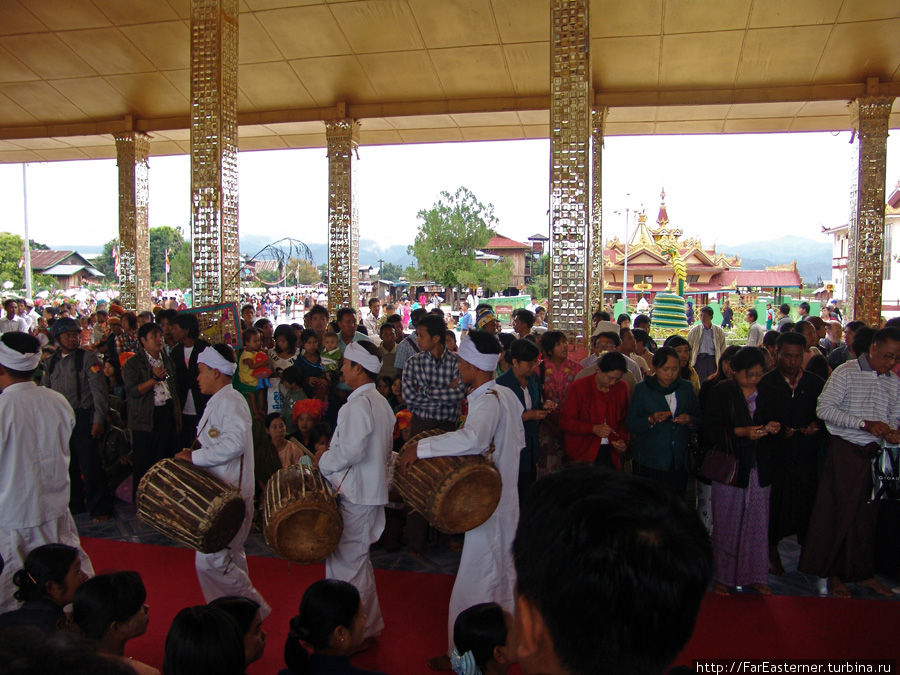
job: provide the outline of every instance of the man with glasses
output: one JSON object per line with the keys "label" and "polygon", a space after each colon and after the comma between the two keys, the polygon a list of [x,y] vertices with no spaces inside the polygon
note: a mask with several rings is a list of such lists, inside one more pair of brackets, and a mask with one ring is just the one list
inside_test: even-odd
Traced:
{"label": "man with glasses", "polygon": [[874,560],[876,505],[869,502],[872,486],[872,458],[878,453],[881,443],[900,444],[900,379],[891,372],[900,357],[900,328],[888,327],[877,331],[868,352],[860,352],[857,359],[846,362],[833,372],[818,400],[816,412],[830,433],[826,459],[799,566],[800,571],[818,576],[820,594],[830,590],[834,597],[847,597],[851,595],[844,582],[854,582],[881,595],[891,596],[892,590],[874,578]]}

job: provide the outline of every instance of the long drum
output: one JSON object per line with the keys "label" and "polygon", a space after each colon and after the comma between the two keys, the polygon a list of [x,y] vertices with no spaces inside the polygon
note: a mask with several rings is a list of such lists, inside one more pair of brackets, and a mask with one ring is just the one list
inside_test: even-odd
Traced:
{"label": "long drum", "polygon": [[140,520],[174,540],[202,553],[213,553],[224,549],[239,531],[245,515],[245,503],[238,489],[187,462],[173,459],[164,459],[153,465],[141,479],[136,494],[137,514]]}
{"label": "long drum", "polygon": [[299,463],[279,470],[269,480],[266,487],[263,520],[263,531],[266,542],[278,556],[292,562],[301,563],[312,563],[326,558],[334,551],[342,535],[343,524],[334,489],[316,468]]}
{"label": "long drum", "polygon": [[[500,500],[502,486],[500,474],[490,461],[479,455],[419,459],[405,472],[397,466],[394,471],[393,484],[406,503],[423,515],[432,526],[445,533],[452,534],[461,533],[478,527],[492,515]],[[408,440],[401,452],[410,444],[431,436],[442,434],[445,430],[435,429],[417,434]]]}

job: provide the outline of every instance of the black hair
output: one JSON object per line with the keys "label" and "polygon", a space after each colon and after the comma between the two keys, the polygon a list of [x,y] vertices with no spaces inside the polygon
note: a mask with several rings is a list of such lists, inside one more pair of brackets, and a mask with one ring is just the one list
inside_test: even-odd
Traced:
{"label": "black hair", "polygon": [[562,667],[570,673],[661,673],[688,641],[713,570],[712,549],[708,534],[694,510],[654,481],[589,465],[568,466],[535,482],[524,499],[513,545],[518,597],[526,599],[541,614]]}
{"label": "black hair", "polygon": [[309,442],[312,447],[308,448],[313,451],[316,444],[323,438],[330,439],[332,434],[332,430],[329,424],[325,422],[320,422],[315,424],[310,431]]}
{"label": "black hair", "polygon": [[646,330],[632,327],[631,331],[636,343],[638,343],[646,345],[649,340],[649,334]]}
{"label": "black hair", "polygon": [[765,357],[763,353],[758,347],[741,347],[731,360],[731,367],[736,372],[749,370],[751,368],[758,366],[765,369]]}
{"label": "black hair", "polygon": [[349,629],[361,608],[360,595],[356,588],[350,583],[334,579],[325,579],[314,582],[306,589],[300,604],[299,613],[290,620],[290,629],[285,643],[284,660],[289,669],[299,674],[310,673],[309,656],[301,641],[311,645],[316,652],[329,648],[329,640],[335,629],[341,626]]}
{"label": "black hair", "polygon": [[854,320],[849,322],[844,326],[844,330],[858,331],[861,327],[862,328],[866,326],[865,322],[857,320]]}
{"label": "black hair", "polygon": [[468,334],[469,339],[473,342],[478,352],[485,354],[501,354],[501,345],[496,336],[485,331],[479,330],[470,330]]}
{"label": "black hair", "polygon": [[893,326],[887,326],[877,331],[873,338],[873,344],[882,344],[887,341],[895,341],[900,342],[900,328]]}
{"label": "black hair", "polygon": [[147,338],[151,333],[155,331],[161,334],[162,330],[159,325],[151,322],[143,324],[138,330],[137,333],[137,337],[139,341]]}
{"label": "black hair", "polygon": [[756,309],[755,308],[751,308],[747,310],[747,315],[751,317],[752,321],[756,321],[758,318],[758,313]]}
{"label": "black hair", "polygon": [[677,363],[679,359],[678,355],[674,348],[663,346],[654,353],[652,359],[652,364],[654,368],[660,368],[667,362],[669,358],[675,358]]}
{"label": "black hair", "polygon": [[260,609],[260,604],[252,599],[240,596],[224,596],[214,600],[208,604],[208,606],[220,609],[226,612],[235,620],[243,636],[249,633],[255,618]]}
{"label": "black hair", "polygon": [[379,336],[383,333],[385,329],[389,329],[392,333],[394,330],[391,320],[386,320],[379,328],[378,332]]}
{"label": "black hair", "polygon": [[349,314],[353,316],[356,320],[356,312],[353,308],[347,307],[342,307],[337,310],[335,321],[339,323],[343,317]]}
{"label": "black hair", "polygon": [[708,314],[711,318],[714,314],[714,311],[709,305],[702,307],[699,311],[700,314]]}
{"label": "black hair", "polygon": [[17,307],[18,300],[15,298],[7,298],[7,299],[3,301],[3,305],[4,309],[11,303],[15,306]]}
{"label": "black hair", "polygon": [[602,310],[598,310],[595,314],[598,320],[605,321],[611,321],[611,316],[608,311]]}
{"label": "black hair", "polygon": [[444,317],[444,311],[439,308],[432,308],[428,313],[429,316],[436,316],[442,319],[443,321]]}
{"label": "black hair", "polygon": [[40,546],[30,551],[25,558],[22,569],[15,572],[12,579],[13,583],[18,589],[13,595],[16,600],[23,602],[39,599],[45,597],[47,584],[52,582],[61,587],[65,587],[65,578],[78,555],[78,549],[64,544],[53,543]]}
{"label": "black hair", "polygon": [[6,628],[0,632],[0,665],[0,672],[21,675],[134,675],[135,671],[127,663],[100,653],[85,640],[67,631],[60,631],[49,637],[34,626],[19,625]]}
{"label": "black hair", "polygon": [[810,305],[808,302],[804,301],[800,302],[798,306],[800,309],[804,309],[807,313],[810,311]]}
{"label": "black hair", "polygon": [[616,323],[620,324],[624,321],[629,321],[627,322],[631,323],[631,318],[628,314],[624,313],[621,313],[617,318]]}
{"label": "black hair", "polygon": [[[126,321],[129,325],[129,328],[133,330],[137,323],[137,318],[136,314],[132,311],[127,311],[121,315],[120,320],[122,327],[125,328]],[[144,324],[147,325],[153,325],[152,324]]]}
{"label": "black hair", "polygon": [[243,314],[247,309],[252,310],[255,314],[255,309],[254,305],[247,303],[249,304],[244,304],[241,308],[240,313]]}
{"label": "black hair", "polygon": [[273,334],[273,340],[277,341],[278,337],[284,337],[288,344],[288,352],[294,354],[297,349],[297,335],[293,328],[286,324],[282,324],[276,328]]}
{"label": "black hair", "polygon": [[794,324],[793,323],[792,331],[798,333],[803,333],[810,329],[815,336],[817,332],[816,328],[810,320],[806,320],[804,321],[800,321]]}
{"label": "black hair", "polygon": [[410,314],[410,324],[413,326],[417,326],[422,317],[428,313],[425,308],[420,307],[413,310]]}
{"label": "black hair", "polygon": [[242,340],[244,344],[248,343],[251,336],[254,335],[261,335],[261,331],[254,327],[247,327],[242,332]]}
{"label": "black hair", "polygon": [[858,357],[863,354],[868,354],[871,345],[877,332],[875,329],[868,326],[864,326],[856,331],[854,335],[851,348],[854,354]]}
{"label": "black hair", "polygon": [[785,316],[789,314],[791,309],[789,305],[786,303],[782,303],[779,307],[779,312]]}
{"label": "black hair", "polygon": [[625,356],[618,352],[614,351],[610,351],[603,354],[597,362],[598,370],[605,373],[617,371],[627,372],[627,362]]}
{"label": "black hair", "polygon": [[793,345],[802,347],[805,351],[807,344],[806,338],[798,332],[791,332],[787,333],[779,334],[776,344],[778,349],[785,345]]}
{"label": "black hair", "polygon": [[174,316],[171,320],[183,330],[187,331],[189,338],[195,339],[199,338],[200,331],[199,328],[199,322],[195,314],[187,313],[181,313]]}
{"label": "black hair", "polygon": [[633,319],[632,326],[636,328],[645,324],[649,327],[651,321],[649,316],[642,314],[640,314]]}
{"label": "black hair", "polygon": [[87,580],[77,589],[74,596],[72,618],[84,636],[90,640],[101,641],[112,622],[125,622],[141,610],[146,599],[146,590],[139,573],[135,571],[121,571],[107,574],[101,574]]}
{"label": "black hair", "polygon": [[496,602],[485,602],[469,607],[458,615],[454,623],[453,634],[454,645],[459,655],[471,651],[476,665],[484,672],[488,663],[493,659],[495,647],[507,645],[507,629],[503,609]]}
{"label": "black hair", "polygon": [[272,422],[276,420],[281,418],[281,414],[277,412],[272,412],[267,415],[265,419],[265,428],[268,429],[270,428]]}
{"label": "black hair", "polygon": [[549,358],[552,354],[554,349],[557,345],[560,342],[567,339],[563,332],[554,330],[551,330],[544,333],[541,337],[541,348],[546,356]]}
{"label": "black hair", "polygon": [[394,378],[386,375],[380,375],[377,377],[376,384],[384,382],[387,384],[389,389],[390,389],[393,383]]}
{"label": "black hair", "polygon": [[136,318],[142,318],[149,319],[152,323],[155,317],[153,313],[147,310],[139,312],[136,316]]}
{"label": "black hair", "polygon": [[254,322],[253,326],[262,332],[263,327],[267,325],[272,325],[272,322],[267,318],[263,317],[258,319]]}
{"label": "black hair", "polygon": [[[41,351],[41,345],[37,338],[27,333],[14,331],[16,332],[7,332],[0,335],[0,341],[7,347],[23,354],[35,354]],[[36,368],[28,371],[21,371],[10,368],[4,365],[3,368],[11,377],[18,379],[32,379]]]}
{"label": "black hair", "polygon": [[433,314],[429,314],[421,319],[418,323],[416,328],[423,327],[431,337],[438,337],[443,339],[447,331],[447,327],[442,317]]}
{"label": "black hair", "polygon": [[398,323],[396,322],[402,323],[402,317],[396,313],[389,316],[385,319],[385,324],[394,323]]}
{"label": "black hair", "polygon": [[885,322],[884,327],[900,327],[900,317],[893,317]]}
{"label": "black hair", "polygon": [[685,345],[690,346],[687,340],[683,337],[679,335],[671,335],[664,341],[663,346],[666,347],[670,347],[674,349]]}
{"label": "black hair", "polygon": [[733,360],[735,355],[740,351],[741,347],[736,345],[730,345],[723,350],[718,361],[716,373],[712,376],[718,379],[715,381],[721,381],[727,379],[724,372],[724,364],[729,364],[733,367]]}
{"label": "black hair", "polygon": [[776,330],[769,330],[764,334],[762,343],[764,347],[772,346],[777,344],[777,340],[781,334]]}
{"label": "black hair", "polygon": [[501,352],[505,352],[509,350],[512,345],[516,340],[515,336],[509,333],[500,333],[496,335],[496,339],[499,343],[501,347]]}
{"label": "black hair", "polygon": [[777,329],[782,333],[786,333],[791,331],[795,328],[795,323],[789,321],[782,325]]}
{"label": "black hair", "polygon": [[300,385],[303,379],[303,373],[297,366],[291,365],[281,371],[281,378],[285,383]]}
{"label": "black hair", "polygon": [[516,318],[526,325],[530,329],[532,328],[535,322],[535,317],[534,313],[529,310],[523,308],[515,311],[514,314],[514,318]]}
{"label": "black hair", "polygon": [[308,328],[301,331],[299,338],[299,342],[301,346],[305,344],[309,339],[314,338],[319,341],[318,333],[313,329]]}
{"label": "black hair", "polygon": [[594,337],[598,339],[602,337],[612,340],[613,344],[617,347],[621,345],[621,339],[618,333],[614,331],[604,331],[599,333]]}
{"label": "black hair", "polygon": [[377,297],[373,297],[368,300],[367,306],[371,309],[372,304],[376,302],[380,302],[380,301]]}
{"label": "black hair", "polygon": [[304,316],[309,317],[319,314],[323,314],[326,318],[326,321],[329,317],[329,313],[327,309],[323,306],[318,304],[314,304],[305,314]]}
{"label": "black hair", "polygon": [[534,343],[525,339],[515,339],[507,350],[506,360],[511,363],[514,360],[525,362],[531,362],[536,360],[540,355],[540,351]]}
{"label": "black hair", "polygon": [[245,667],[244,638],[235,620],[222,609],[202,605],[182,609],[173,620],[166,637],[163,670],[164,675],[243,675]]}
{"label": "black hair", "polygon": [[164,320],[168,321],[169,323],[173,323],[178,315],[177,311],[173,309],[161,309],[156,315],[156,322],[158,323]]}

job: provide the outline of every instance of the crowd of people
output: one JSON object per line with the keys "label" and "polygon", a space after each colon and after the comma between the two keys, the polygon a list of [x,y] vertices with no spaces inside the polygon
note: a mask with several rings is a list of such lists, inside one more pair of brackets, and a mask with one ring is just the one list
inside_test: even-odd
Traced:
{"label": "crowd of people", "polygon": [[[612,317],[602,310],[592,316],[590,353],[577,361],[565,334],[545,327],[546,311],[536,303],[513,312],[510,331],[504,331],[491,307],[468,297],[454,316],[441,310],[439,297],[391,305],[371,297],[363,309],[305,306],[300,323],[277,323],[250,301],[241,306],[242,348],[204,342],[195,314],[161,306],[138,314],[109,304],[29,322],[27,304],[8,300],[0,337],[0,554],[5,563],[0,585],[0,656],[32,650],[36,634],[57,636],[41,654],[93,653],[128,672],[157,672],[124,656],[126,642],[147,629],[146,595],[138,570],[95,576],[79,542],[72,514],[87,513],[97,521],[114,517],[114,497],[132,502],[141,479],[162,459],[176,457],[237,486],[245,503],[244,521],[226,550],[196,554],[196,575],[208,605],[186,608],[172,622],[164,650],[163,673],[241,673],[262,651],[261,624],[272,610],[250,580],[244,548],[268,479],[280,469],[299,463],[315,466],[339,494],[344,534],[326,562],[326,578],[306,589],[285,646],[285,673],[360,673],[348,659],[376,639],[384,627],[369,551],[374,543],[423,551],[430,533],[425,518],[389,497],[388,468],[395,450],[400,472],[433,457],[489,454],[503,481],[499,503],[490,519],[466,534],[448,613],[448,650],[430,660],[431,669],[503,674],[514,661],[530,673],[640,672],[662,672],[690,636],[703,593],[771,592],[768,574],[784,574],[777,543],[795,534],[802,547],[800,570],[819,579],[821,592],[846,597],[853,582],[886,596],[893,590],[875,578],[878,503],[872,501],[872,462],[886,446],[900,445],[900,327],[831,323],[807,314],[762,331],[751,308],[747,346],[730,346],[707,306],[685,337],[675,334],[656,344],[648,315]],[[129,431],[130,447],[113,458],[98,449],[121,426]],[[125,463],[132,471],[116,486],[108,477]],[[61,628],[82,638],[57,638]]]}

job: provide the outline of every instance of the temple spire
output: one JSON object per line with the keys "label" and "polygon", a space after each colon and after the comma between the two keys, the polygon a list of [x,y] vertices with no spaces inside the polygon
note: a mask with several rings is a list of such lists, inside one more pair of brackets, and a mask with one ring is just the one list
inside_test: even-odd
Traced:
{"label": "temple spire", "polygon": [[660,207],[658,217],[656,222],[661,228],[668,224],[669,221],[665,204],[665,191],[663,187],[660,195],[661,199]]}

